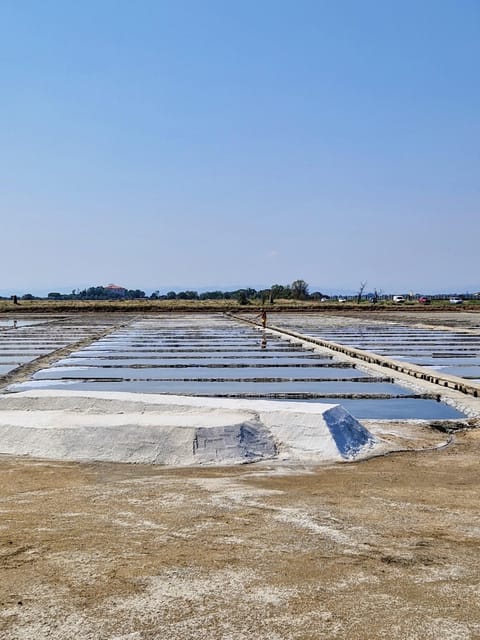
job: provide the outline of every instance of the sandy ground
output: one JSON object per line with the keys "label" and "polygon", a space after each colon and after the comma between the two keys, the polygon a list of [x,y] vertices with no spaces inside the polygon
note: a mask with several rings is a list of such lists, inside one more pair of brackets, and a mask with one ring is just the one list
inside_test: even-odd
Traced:
{"label": "sandy ground", "polygon": [[[480,539],[479,474],[480,431],[457,433],[454,445],[433,452],[397,454],[360,463],[318,467],[251,465],[231,468],[175,469],[137,465],[56,463],[0,456],[0,639],[26,639],[129,640],[186,639],[299,639],[340,638],[373,640],[383,638],[454,640],[480,638]],[[446,435],[425,431],[423,446],[439,444]]]}

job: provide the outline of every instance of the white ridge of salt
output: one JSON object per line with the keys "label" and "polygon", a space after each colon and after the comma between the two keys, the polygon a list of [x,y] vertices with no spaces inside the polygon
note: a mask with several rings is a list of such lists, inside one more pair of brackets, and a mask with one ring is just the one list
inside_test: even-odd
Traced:
{"label": "white ridge of salt", "polygon": [[90,460],[166,464],[179,466],[201,464],[236,464],[267,459],[279,459],[293,461],[345,461],[367,456],[376,443],[375,438],[355,419],[339,405],[329,404],[178,396],[121,392],[99,392],[36,390],[0,396],[0,453],[70,460]]}

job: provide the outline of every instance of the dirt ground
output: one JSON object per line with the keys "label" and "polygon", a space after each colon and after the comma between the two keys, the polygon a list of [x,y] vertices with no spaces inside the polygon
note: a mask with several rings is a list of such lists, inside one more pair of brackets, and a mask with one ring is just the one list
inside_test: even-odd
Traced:
{"label": "dirt ground", "polygon": [[[454,445],[435,451],[397,454],[354,464],[304,468],[263,464],[231,468],[175,469],[135,465],[63,463],[0,456],[0,636],[1,640],[80,640],[247,639],[270,640],[340,638],[371,640],[383,638],[453,640],[480,638],[480,475],[479,470],[480,430],[456,433]],[[431,444],[441,436],[429,436]]]}

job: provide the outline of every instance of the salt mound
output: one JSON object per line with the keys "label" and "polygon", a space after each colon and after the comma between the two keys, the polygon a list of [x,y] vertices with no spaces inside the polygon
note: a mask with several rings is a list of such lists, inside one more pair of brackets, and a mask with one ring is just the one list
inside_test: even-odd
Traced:
{"label": "salt mound", "polygon": [[0,396],[0,453],[68,460],[89,460],[179,465],[210,464],[235,464],[275,458],[296,461],[338,461],[353,460],[369,453],[376,442],[373,436],[341,406],[329,404],[210,398],[115,392],[97,392],[38,390]]}

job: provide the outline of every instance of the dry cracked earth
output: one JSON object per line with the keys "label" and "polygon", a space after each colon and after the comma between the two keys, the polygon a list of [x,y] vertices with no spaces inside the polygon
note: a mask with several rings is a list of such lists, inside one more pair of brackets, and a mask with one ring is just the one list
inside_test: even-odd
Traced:
{"label": "dry cracked earth", "polygon": [[457,433],[454,444],[438,451],[402,453],[353,464],[310,467],[251,465],[232,468],[172,469],[138,465],[65,463],[0,456],[0,639],[5,640],[174,640],[269,640],[343,638],[358,640],[392,639],[457,640],[480,638],[480,476],[479,472],[480,430]]}

